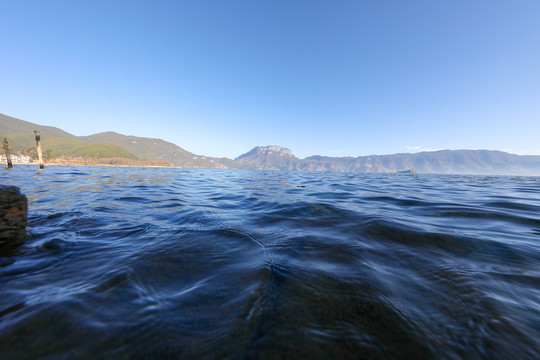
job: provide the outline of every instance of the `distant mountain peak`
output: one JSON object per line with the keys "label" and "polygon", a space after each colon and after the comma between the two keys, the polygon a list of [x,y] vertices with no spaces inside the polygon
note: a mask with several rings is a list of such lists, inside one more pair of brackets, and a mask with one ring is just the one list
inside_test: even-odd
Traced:
{"label": "distant mountain peak", "polygon": [[289,149],[274,145],[268,146],[257,146],[250,151],[236,158],[235,160],[239,160],[243,159],[248,158],[275,156],[290,157],[294,158],[293,152]]}
{"label": "distant mountain peak", "polygon": [[280,155],[281,156],[293,156],[293,154],[291,150],[287,148],[279,147],[281,146],[271,145],[272,146],[260,147],[256,147],[257,151],[260,152],[265,152],[269,154],[276,153]]}
{"label": "distant mountain peak", "polygon": [[257,146],[247,153],[243,154],[234,160],[243,165],[260,169],[266,169],[273,170],[294,168],[300,160],[294,156],[291,150],[289,149],[274,145],[269,146]]}

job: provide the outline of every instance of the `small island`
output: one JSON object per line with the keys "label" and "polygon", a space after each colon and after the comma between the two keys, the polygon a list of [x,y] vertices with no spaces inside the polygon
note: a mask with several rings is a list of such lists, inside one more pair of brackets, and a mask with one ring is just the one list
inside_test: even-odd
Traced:
{"label": "small island", "polygon": [[417,174],[417,171],[413,168],[405,170],[397,171],[397,173],[404,174]]}

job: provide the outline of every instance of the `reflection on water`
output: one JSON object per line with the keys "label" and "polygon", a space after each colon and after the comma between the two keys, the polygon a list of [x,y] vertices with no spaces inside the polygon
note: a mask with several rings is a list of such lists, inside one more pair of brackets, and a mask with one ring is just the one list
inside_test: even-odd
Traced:
{"label": "reflection on water", "polygon": [[540,358],[540,177],[446,176],[398,174],[372,174],[87,167],[49,167],[43,171],[20,165],[12,170],[0,172],[1,183],[19,186],[29,199],[29,235],[24,245],[14,250],[0,250],[0,354],[7,359],[63,358],[416,358]]}

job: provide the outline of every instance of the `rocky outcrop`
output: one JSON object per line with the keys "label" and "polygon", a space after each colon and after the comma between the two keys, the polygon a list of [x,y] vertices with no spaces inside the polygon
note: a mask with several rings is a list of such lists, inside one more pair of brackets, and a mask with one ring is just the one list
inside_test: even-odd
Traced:
{"label": "rocky outcrop", "polygon": [[7,246],[16,245],[21,242],[25,235],[27,223],[27,199],[25,195],[21,194],[19,188],[12,186],[0,185],[0,250]]}

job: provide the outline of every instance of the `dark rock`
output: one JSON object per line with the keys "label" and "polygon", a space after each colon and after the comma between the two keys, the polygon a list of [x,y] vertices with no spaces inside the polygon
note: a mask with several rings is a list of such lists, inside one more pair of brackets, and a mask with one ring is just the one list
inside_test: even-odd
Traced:
{"label": "dark rock", "polygon": [[0,185],[0,249],[6,245],[15,245],[21,242],[26,233],[27,219],[27,199],[25,195],[20,193],[19,187]]}

